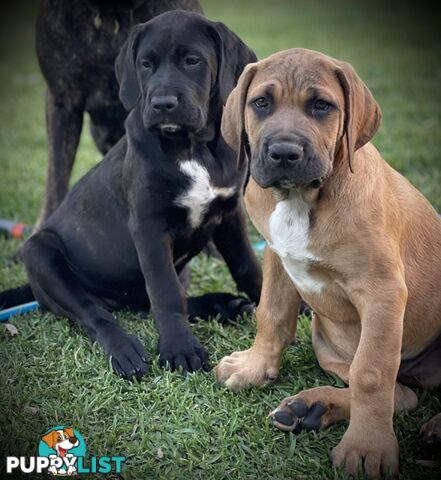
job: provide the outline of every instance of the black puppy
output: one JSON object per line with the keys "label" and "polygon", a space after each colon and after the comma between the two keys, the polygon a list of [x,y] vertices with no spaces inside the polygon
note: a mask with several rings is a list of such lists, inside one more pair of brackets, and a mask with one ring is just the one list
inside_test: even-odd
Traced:
{"label": "black puppy", "polygon": [[[141,376],[147,371],[147,354],[137,338],[125,333],[109,311],[126,306],[137,308],[151,307],[160,336],[159,343],[160,364],[189,371],[208,368],[208,356],[192,333],[187,317],[187,301],[178,277],[183,268],[212,238],[226,261],[239,289],[257,303],[260,294],[261,272],[248,240],[241,199],[245,173],[237,171],[236,154],[225,145],[219,131],[222,107],[246,64],[257,58],[224,24],[209,21],[199,14],[177,11],[163,14],[134,28],[117,59],[116,71],[120,86],[120,99],[130,112],[126,122],[127,134],[110,151],[102,161],[77,183],[60,206],[24,245],[23,256],[33,294],[44,308],[82,324],[91,339],[97,340],[112,359],[113,368],[124,377]],[[225,293],[189,300],[189,313],[197,315],[201,308],[203,317],[220,312],[231,318],[250,306]]]}
{"label": "black puppy", "polygon": [[46,109],[49,155],[45,197],[40,214],[39,224],[60,204],[67,192],[70,175],[82,128],[83,114],[86,110],[90,114],[92,136],[101,153],[105,154],[124,135],[124,123],[127,113],[118,99],[118,85],[115,77],[114,64],[117,55],[128,36],[130,28],[136,24],[150,20],[155,16],[169,10],[182,9],[202,12],[198,0],[42,0],[36,27],[36,49],[41,70],[47,83]]}

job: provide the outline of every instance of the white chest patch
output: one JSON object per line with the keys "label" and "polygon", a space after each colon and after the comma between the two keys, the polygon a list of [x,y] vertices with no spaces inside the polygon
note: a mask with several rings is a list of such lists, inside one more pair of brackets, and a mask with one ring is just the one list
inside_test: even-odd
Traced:
{"label": "white chest patch", "polygon": [[181,172],[190,177],[191,181],[189,189],[185,191],[177,197],[175,201],[176,205],[183,207],[188,209],[190,223],[193,228],[197,228],[201,223],[204,215],[210,204],[215,198],[220,197],[226,198],[232,196],[235,192],[235,187],[216,187],[211,184],[211,180],[208,172],[206,168],[194,160],[182,161],[179,166]]}
{"label": "white chest patch", "polygon": [[308,250],[309,240],[308,236],[310,223],[309,217],[310,209],[309,205],[303,200],[301,196],[296,194],[295,196],[277,203],[276,207],[269,220],[270,235],[272,240],[270,246],[280,257],[286,271],[300,292],[307,293],[319,293],[323,287],[323,283],[319,282],[310,275],[309,271],[312,263],[320,260]]}

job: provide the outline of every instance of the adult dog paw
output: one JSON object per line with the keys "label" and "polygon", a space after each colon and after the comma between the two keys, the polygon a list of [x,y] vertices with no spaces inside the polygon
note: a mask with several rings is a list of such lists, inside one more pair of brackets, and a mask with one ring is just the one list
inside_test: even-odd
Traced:
{"label": "adult dog paw", "polygon": [[279,369],[279,360],[265,354],[265,352],[259,352],[252,348],[247,350],[233,353],[229,356],[224,357],[216,367],[215,370],[217,381],[229,388],[236,391],[247,387],[263,385],[275,380],[277,377]]}
{"label": "adult dog paw", "polygon": [[179,369],[181,369],[184,374],[188,373],[192,373],[200,370],[207,371],[211,369],[209,362],[209,357],[206,351],[194,337],[186,339],[181,338],[178,340],[166,340],[160,339],[158,347],[161,367],[168,367],[172,371]]}

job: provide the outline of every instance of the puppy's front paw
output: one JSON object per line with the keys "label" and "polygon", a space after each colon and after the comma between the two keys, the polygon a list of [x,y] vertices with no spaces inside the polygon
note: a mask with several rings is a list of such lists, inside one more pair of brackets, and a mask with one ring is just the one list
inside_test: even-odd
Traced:
{"label": "puppy's front paw", "polygon": [[264,353],[255,350],[252,348],[241,352],[235,352],[230,355],[222,359],[215,369],[217,381],[229,388],[236,391],[246,387],[263,385],[276,379],[279,371],[279,361]]}
{"label": "puppy's front paw", "polygon": [[166,340],[160,339],[158,347],[161,367],[169,367],[171,371],[181,369],[183,373],[190,373],[198,371],[198,370],[209,371],[211,367],[210,367],[208,354],[206,351],[195,338],[191,336],[190,338],[179,338],[179,340]]}
{"label": "puppy's front paw", "polygon": [[363,465],[365,474],[369,477],[377,477],[388,474],[397,475],[399,463],[399,451],[397,439],[393,430],[374,430],[370,428],[365,429],[359,433],[354,432],[350,425],[341,441],[334,449],[332,453],[333,463],[334,468],[343,468],[347,474],[355,476],[357,472],[359,463]]}
{"label": "puppy's front paw", "polygon": [[112,366],[115,372],[122,377],[128,380],[135,378],[140,378],[148,372],[148,362],[149,356],[140,341],[136,336],[128,334],[119,327],[111,331],[107,330],[98,334],[97,339],[102,346],[105,352],[111,359]]}

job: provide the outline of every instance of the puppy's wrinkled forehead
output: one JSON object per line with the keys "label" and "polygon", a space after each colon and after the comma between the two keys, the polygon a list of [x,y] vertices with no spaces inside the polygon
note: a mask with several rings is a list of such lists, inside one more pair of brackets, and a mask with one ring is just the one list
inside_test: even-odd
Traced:
{"label": "puppy's wrinkled forehead", "polygon": [[342,100],[342,91],[336,72],[338,65],[336,61],[325,55],[305,49],[293,49],[277,53],[260,62],[248,90],[248,99],[269,95],[273,97],[276,102],[283,106],[291,106],[299,101],[306,100],[312,96],[324,96],[330,101],[338,103]]}
{"label": "puppy's wrinkled forehead", "polygon": [[161,23],[155,19],[147,23],[144,33],[139,42],[137,50],[138,56],[148,53],[155,53],[161,56],[167,55],[177,50],[181,51],[199,49],[206,52],[214,53],[214,46],[207,32],[207,26],[198,18],[183,18],[183,16],[175,17],[171,16],[163,17]]}

